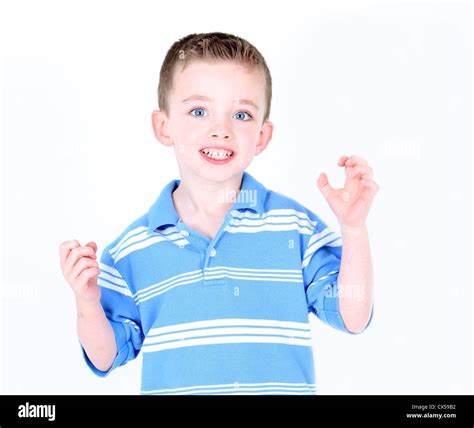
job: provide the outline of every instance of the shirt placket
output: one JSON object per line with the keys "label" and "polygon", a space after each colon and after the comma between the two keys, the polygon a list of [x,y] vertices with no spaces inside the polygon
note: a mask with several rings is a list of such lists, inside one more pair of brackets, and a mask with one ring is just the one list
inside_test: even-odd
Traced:
{"label": "shirt placket", "polygon": [[213,269],[216,267],[222,265],[222,257],[221,250],[218,245],[221,238],[225,232],[225,229],[233,216],[228,212],[220,229],[212,240],[196,232],[189,228],[180,220],[176,226],[180,231],[183,236],[185,236],[193,247],[201,251],[201,268],[203,271],[203,282],[204,286],[224,285],[228,284],[228,279],[222,270]]}

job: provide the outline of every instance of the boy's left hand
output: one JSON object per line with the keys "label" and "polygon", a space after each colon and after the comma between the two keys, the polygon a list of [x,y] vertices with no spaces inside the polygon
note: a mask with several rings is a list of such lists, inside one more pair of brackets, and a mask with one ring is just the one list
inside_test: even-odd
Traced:
{"label": "boy's left hand", "polygon": [[344,187],[339,189],[334,189],[329,183],[326,173],[321,173],[317,181],[317,186],[327,201],[338,220],[341,226],[354,227],[364,227],[372,201],[379,189],[379,185],[372,180],[372,168],[368,164],[366,160],[356,155],[348,156],[342,155],[338,162],[338,166],[344,166],[346,176]]}

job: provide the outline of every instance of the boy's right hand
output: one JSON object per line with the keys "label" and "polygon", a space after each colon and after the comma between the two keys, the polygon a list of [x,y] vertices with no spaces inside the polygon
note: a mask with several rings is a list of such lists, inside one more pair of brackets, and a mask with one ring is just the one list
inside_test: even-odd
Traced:
{"label": "boy's right hand", "polygon": [[96,256],[97,246],[94,242],[90,242],[85,246],[81,246],[77,240],[72,240],[61,243],[60,247],[60,263],[63,274],[75,294],[76,300],[86,304],[94,304],[100,302],[100,289],[97,283],[97,278],[100,272]]}

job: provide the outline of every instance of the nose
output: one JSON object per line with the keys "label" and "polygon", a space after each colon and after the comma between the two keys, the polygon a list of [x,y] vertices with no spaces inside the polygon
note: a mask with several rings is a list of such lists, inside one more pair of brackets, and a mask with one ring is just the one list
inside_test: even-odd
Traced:
{"label": "nose", "polygon": [[214,138],[217,138],[228,139],[231,137],[226,133],[217,132],[210,135]]}
{"label": "nose", "polygon": [[231,138],[231,130],[229,124],[224,120],[222,120],[218,122],[215,122],[211,129],[210,135],[212,139],[218,138],[223,140],[227,140]]}
{"label": "nose", "polygon": [[214,129],[215,130],[211,133],[211,137],[213,138],[217,138],[225,140],[228,140],[230,137],[230,132],[227,130],[219,128],[218,130]]}

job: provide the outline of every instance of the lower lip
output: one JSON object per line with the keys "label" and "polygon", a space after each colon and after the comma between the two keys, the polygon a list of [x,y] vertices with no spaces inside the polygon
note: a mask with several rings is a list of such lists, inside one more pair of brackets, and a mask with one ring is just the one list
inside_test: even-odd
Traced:
{"label": "lower lip", "polygon": [[222,165],[227,163],[231,161],[235,156],[235,152],[230,156],[224,159],[217,159],[209,157],[207,155],[200,151],[201,156],[207,161],[210,163],[218,165]]}

